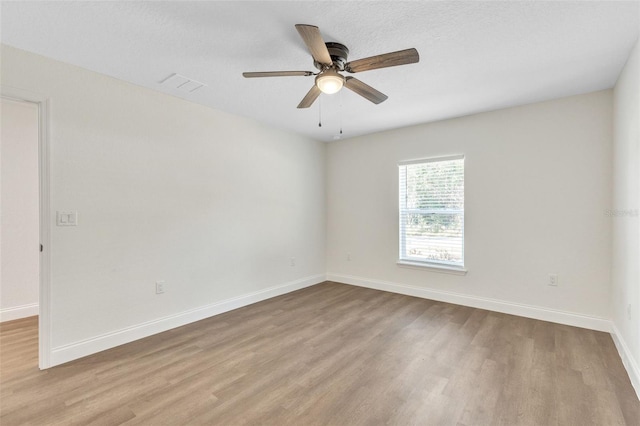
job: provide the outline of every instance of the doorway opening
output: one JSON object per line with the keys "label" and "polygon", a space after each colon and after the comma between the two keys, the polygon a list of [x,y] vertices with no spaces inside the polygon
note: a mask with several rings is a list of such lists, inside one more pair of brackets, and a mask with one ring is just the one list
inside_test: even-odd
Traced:
{"label": "doorway opening", "polygon": [[2,296],[0,303],[0,316],[3,332],[26,330],[32,337],[25,349],[23,364],[27,367],[37,365],[42,369],[50,367],[49,267],[50,261],[49,222],[48,111],[48,101],[45,97],[2,86],[0,94],[0,211],[0,290]]}

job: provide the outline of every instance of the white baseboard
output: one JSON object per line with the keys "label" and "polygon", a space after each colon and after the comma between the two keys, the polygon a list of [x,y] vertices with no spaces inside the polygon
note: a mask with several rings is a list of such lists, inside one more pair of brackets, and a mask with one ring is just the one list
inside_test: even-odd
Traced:
{"label": "white baseboard", "polygon": [[640,401],[640,369],[622,336],[613,322],[607,319],[545,308],[500,300],[466,295],[457,293],[383,281],[354,276],[331,273],[327,273],[326,280],[331,281],[422,298],[450,303],[520,316],[610,333],[638,398]]}
{"label": "white baseboard", "polygon": [[621,358],[624,366],[628,374],[633,387],[640,401],[640,369],[620,332],[614,323],[612,323],[612,330],[611,334],[616,347]]}
{"label": "white baseboard", "polygon": [[[51,354],[51,367],[136,340],[242,307],[320,283],[326,280],[439,301],[515,315],[606,332],[610,332],[636,393],[640,400],[640,369],[615,324],[606,319],[505,301],[382,281],[347,275],[329,273],[312,276],[208,305],[177,314],[133,326],[74,343],[54,348]],[[0,310],[2,322],[38,314],[38,304],[33,304]]]}
{"label": "white baseboard", "polygon": [[37,316],[39,313],[39,307],[38,303],[29,304],[6,308],[0,309],[0,322],[10,321],[14,320],[28,317],[33,316]]}
{"label": "white baseboard", "polygon": [[327,273],[327,280],[379,290],[444,302],[488,310],[530,318],[600,331],[611,332],[611,321],[607,319],[535,306],[494,299],[432,289],[371,279],[361,277],[331,273]]}
{"label": "white baseboard", "polygon": [[293,281],[283,284],[200,307],[184,312],[150,321],[133,326],[107,333],[88,339],[53,348],[51,354],[51,367],[111,348],[178,327],[216,315],[284,294],[323,282],[327,278],[323,273]]}

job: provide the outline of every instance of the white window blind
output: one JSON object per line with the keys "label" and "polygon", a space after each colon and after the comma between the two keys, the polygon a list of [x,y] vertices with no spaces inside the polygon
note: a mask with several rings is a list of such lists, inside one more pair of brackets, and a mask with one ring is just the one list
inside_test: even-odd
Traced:
{"label": "white window blind", "polygon": [[400,244],[400,260],[430,264],[439,264],[457,267],[464,267],[464,156],[449,157],[405,162],[399,163],[399,188]]}

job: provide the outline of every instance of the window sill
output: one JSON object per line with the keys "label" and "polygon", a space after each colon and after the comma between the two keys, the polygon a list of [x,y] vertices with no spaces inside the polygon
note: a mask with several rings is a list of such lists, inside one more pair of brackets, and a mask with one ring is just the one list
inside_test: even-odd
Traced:
{"label": "window sill", "polygon": [[403,267],[419,269],[423,269],[435,272],[442,273],[452,274],[457,275],[466,275],[467,269],[460,267],[444,265],[422,262],[418,262],[403,260],[398,260],[396,264],[400,267]]}

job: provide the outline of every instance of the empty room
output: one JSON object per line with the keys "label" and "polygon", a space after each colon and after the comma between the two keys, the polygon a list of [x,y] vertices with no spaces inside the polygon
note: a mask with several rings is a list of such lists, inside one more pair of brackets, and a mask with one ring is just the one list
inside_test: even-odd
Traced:
{"label": "empty room", "polygon": [[0,1],[0,425],[16,425],[639,425],[640,417],[640,1]]}

